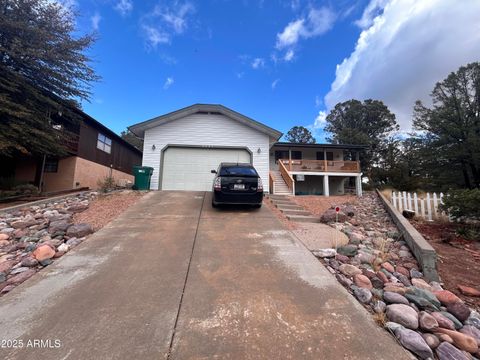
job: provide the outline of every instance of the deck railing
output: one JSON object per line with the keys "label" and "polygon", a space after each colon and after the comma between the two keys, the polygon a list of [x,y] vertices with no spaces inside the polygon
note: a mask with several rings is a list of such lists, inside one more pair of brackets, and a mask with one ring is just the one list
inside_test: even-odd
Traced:
{"label": "deck railing", "polygon": [[360,165],[359,161],[340,161],[318,160],[298,160],[280,159],[279,164],[286,168],[291,172],[339,172],[360,173]]}
{"label": "deck railing", "polygon": [[275,194],[275,177],[272,172],[269,172],[269,189],[270,193]]}
{"label": "deck railing", "polygon": [[289,172],[281,160],[279,163],[279,170],[284,180],[292,194],[295,194],[295,182],[292,176]]}

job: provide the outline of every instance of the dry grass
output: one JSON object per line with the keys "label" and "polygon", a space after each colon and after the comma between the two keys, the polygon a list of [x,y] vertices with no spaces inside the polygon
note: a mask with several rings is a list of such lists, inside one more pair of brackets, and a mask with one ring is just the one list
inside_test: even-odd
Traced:
{"label": "dry grass", "polygon": [[378,324],[383,328],[386,323],[388,320],[386,316],[386,313],[382,312],[380,313],[375,313],[373,317],[375,321]]}

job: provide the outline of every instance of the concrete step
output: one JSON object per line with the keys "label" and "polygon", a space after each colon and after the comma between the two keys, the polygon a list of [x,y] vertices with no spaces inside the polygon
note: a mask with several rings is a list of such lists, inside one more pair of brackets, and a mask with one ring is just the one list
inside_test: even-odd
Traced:
{"label": "concrete step", "polygon": [[288,196],[284,195],[272,194],[267,195],[268,198],[274,200],[288,200]]}
{"label": "concrete step", "polygon": [[280,210],[305,210],[300,206],[296,205],[292,205],[276,204],[274,205]]}
{"label": "concrete step", "polygon": [[309,211],[305,210],[300,210],[284,209],[280,209],[281,212],[286,215],[297,215],[310,216],[312,215]]}
{"label": "concrete step", "polygon": [[290,201],[286,200],[281,200],[271,199],[272,203],[276,205],[296,205],[296,204]]}
{"label": "concrete step", "polygon": [[304,222],[315,223],[319,223],[320,221],[319,217],[314,216],[302,215],[286,215],[287,219],[294,222]]}

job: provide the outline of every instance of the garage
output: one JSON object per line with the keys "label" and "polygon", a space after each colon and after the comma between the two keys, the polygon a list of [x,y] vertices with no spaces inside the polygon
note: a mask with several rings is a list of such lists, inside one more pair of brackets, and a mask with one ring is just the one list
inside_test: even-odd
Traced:
{"label": "garage", "polygon": [[205,191],[211,191],[214,174],[210,173],[212,169],[217,169],[220,162],[232,162],[251,163],[251,153],[245,149],[239,148],[219,148],[191,147],[167,147],[163,153],[163,168],[161,174],[161,190],[182,190]]}

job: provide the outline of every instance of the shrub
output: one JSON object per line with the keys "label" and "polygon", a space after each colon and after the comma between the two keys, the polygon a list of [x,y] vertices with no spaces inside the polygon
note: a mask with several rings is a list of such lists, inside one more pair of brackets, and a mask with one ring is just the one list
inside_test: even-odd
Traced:
{"label": "shrub", "polygon": [[443,204],[441,205],[441,209],[446,212],[455,220],[462,222],[471,221],[475,222],[480,220],[480,189],[473,189],[471,190],[455,190],[449,191],[447,195],[443,199]]}
{"label": "shrub", "polygon": [[115,179],[111,176],[106,176],[102,179],[99,179],[97,183],[99,187],[99,190],[103,192],[107,192],[112,190],[115,189],[116,185]]}
{"label": "shrub", "polygon": [[31,184],[24,184],[20,185],[14,186],[12,190],[19,194],[32,195],[37,195],[39,192],[38,188],[35,186]]}

